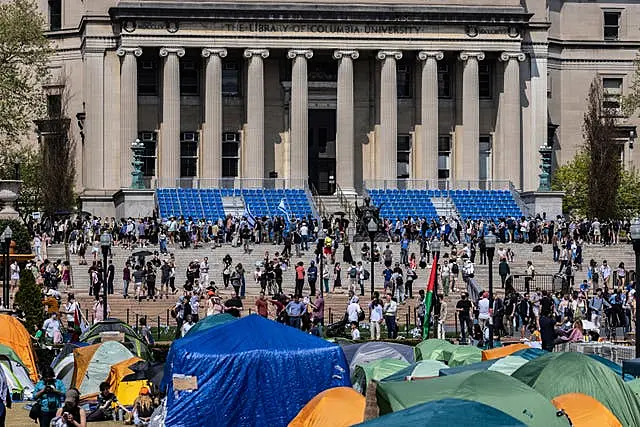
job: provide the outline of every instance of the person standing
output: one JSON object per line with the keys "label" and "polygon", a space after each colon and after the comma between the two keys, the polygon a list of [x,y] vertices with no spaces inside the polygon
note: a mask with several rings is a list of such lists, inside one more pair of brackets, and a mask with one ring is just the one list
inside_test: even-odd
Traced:
{"label": "person standing", "polygon": [[386,325],[387,329],[387,335],[389,339],[397,339],[397,326],[396,322],[397,308],[397,302],[393,300],[392,296],[389,292],[386,296],[386,303],[384,304],[383,311]]}
{"label": "person standing", "polygon": [[114,293],[114,286],[113,286],[115,275],[115,268],[111,259],[108,261],[107,274],[107,283],[106,281],[108,295],[109,294],[110,295]]}
{"label": "person standing", "polygon": [[268,305],[265,294],[264,292],[260,292],[259,298],[258,299],[257,298],[255,303],[257,314],[265,318],[268,318]]}
{"label": "person standing", "polygon": [[530,292],[531,282],[534,280],[535,276],[535,269],[532,263],[532,261],[528,260],[527,264],[524,281],[525,283],[525,292],[528,293]]}
{"label": "person standing", "polygon": [[440,311],[438,319],[438,323],[437,338],[440,339],[445,339],[446,331],[445,327],[448,315],[448,305],[445,299],[443,294],[438,295]]}
{"label": "person standing", "polygon": [[33,393],[34,395],[34,405],[40,405],[40,412],[38,420],[41,427],[49,427],[53,418],[55,418],[58,408],[62,407],[63,397],[65,396],[66,388],[63,382],[55,377],[53,369],[49,366],[45,366],[42,371],[42,379],[35,384]]}
{"label": "person standing", "polygon": [[376,340],[380,340],[381,336],[380,332],[381,330],[381,324],[383,320],[383,304],[379,297],[379,293],[375,290],[373,300],[369,303],[370,313],[370,323],[371,339]]}
{"label": "person standing", "polygon": [[200,288],[204,289],[207,286],[209,282],[209,270],[208,257],[204,257],[202,262],[200,263],[199,270],[199,284]]}
{"label": "person standing", "polygon": [[[20,278],[20,268],[16,259],[10,264],[10,287],[11,295],[15,295],[16,291],[17,291]],[[68,283],[64,282],[67,286],[68,288]]]}
{"label": "person standing", "polygon": [[[104,301],[103,296],[99,296],[97,301],[93,304],[94,324],[95,324],[101,321],[106,320],[104,317]],[[110,316],[110,307],[107,303],[107,318]]]}
{"label": "person standing", "polygon": [[298,296],[302,296],[303,288],[304,284],[305,274],[304,263],[301,261],[297,263],[295,270],[296,277],[295,284],[295,290],[294,295]]}
{"label": "person standing", "polygon": [[123,287],[123,298],[126,299],[128,298],[128,289],[131,279],[131,266],[130,262],[127,261],[124,268],[123,269],[122,273]]}
{"label": "person standing", "polygon": [[7,381],[3,370],[0,369],[0,427],[5,427],[6,413],[7,409],[12,407],[11,394],[9,390],[7,385]]}
{"label": "person standing", "polygon": [[441,282],[443,287],[444,292],[444,296],[448,296],[450,287],[450,281],[451,273],[448,261],[449,260],[445,259],[440,269]]}
{"label": "person standing", "polygon": [[156,273],[155,269],[149,261],[147,264],[147,268],[145,277],[146,279],[147,293],[147,297],[150,302],[151,299],[156,300],[156,294],[155,290],[156,284]]}
{"label": "person standing", "polygon": [[505,288],[506,279],[510,274],[510,267],[507,261],[506,257],[502,258],[501,258],[499,263],[498,270],[501,280],[501,288]]}
{"label": "person standing", "polygon": [[304,303],[300,301],[300,297],[298,295],[294,295],[292,300],[287,304],[286,309],[289,319],[289,326],[293,327],[297,329],[301,329],[302,323],[302,315],[305,313],[306,307]]}
{"label": "person standing", "polygon": [[471,335],[472,331],[471,312],[473,307],[473,303],[468,299],[467,293],[462,293],[461,298],[456,305],[456,312],[458,312],[458,316],[461,330],[461,343],[466,343],[467,341],[466,333],[469,332]]}
{"label": "person standing", "polygon": [[[315,296],[316,292],[316,284],[318,276],[318,270],[316,266],[315,265],[315,261],[311,259],[309,268],[307,270],[307,279],[309,284],[310,290],[310,294],[311,296]],[[298,294],[301,296],[302,294],[303,293]]]}

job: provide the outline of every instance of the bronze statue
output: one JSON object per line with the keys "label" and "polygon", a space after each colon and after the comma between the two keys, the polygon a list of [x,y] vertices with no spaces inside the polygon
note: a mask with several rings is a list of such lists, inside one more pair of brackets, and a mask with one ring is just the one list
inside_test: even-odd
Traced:
{"label": "bronze statue", "polygon": [[371,200],[368,196],[364,198],[364,205],[360,207],[356,200],[355,205],[355,211],[357,219],[356,224],[356,234],[364,237],[368,236],[368,225],[371,219],[375,221],[378,226],[379,231],[381,223],[380,218],[380,209],[383,205],[383,204],[378,207],[371,204]]}

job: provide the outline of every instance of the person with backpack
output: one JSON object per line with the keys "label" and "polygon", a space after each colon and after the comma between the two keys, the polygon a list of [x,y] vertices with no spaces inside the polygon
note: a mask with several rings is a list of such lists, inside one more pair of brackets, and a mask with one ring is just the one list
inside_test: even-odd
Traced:
{"label": "person with backpack", "polygon": [[181,336],[181,331],[184,320],[185,306],[185,296],[180,296],[174,306],[170,311],[171,316],[176,320],[176,330],[175,339],[179,339]]}
{"label": "person with backpack", "polygon": [[[310,265],[307,270],[307,278],[310,289],[310,294],[311,296],[315,296],[316,292],[316,284],[318,277],[318,269],[315,264],[315,260],[311,260]],[[300,295],[301,297],[301,292]]]}
{"label": "person with backpack", "polygon": [[360,260],[357,264],[358,281],[360,288],[360,296],[364,296],[364,282],[370,279],[370,275],[369,271],[365,269],[361,261]]}
{"label": "person with backpack", "polygon": [[525,339],[525,332],[528,325],[531,319],[531,315],[532,309],[529,299],[529,294],[525,293],[522,299],[517,304],[516,310],[518,317],[518,322],[520,326],[520,331],[521,339]]}

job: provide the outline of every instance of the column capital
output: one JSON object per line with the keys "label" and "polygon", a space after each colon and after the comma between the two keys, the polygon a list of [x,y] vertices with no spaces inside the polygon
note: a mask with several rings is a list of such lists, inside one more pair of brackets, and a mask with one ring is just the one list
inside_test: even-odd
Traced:
{"label": "column capital", "polygon": [[243,55],[246,58],[250,58],[254,56],[260,56],[264,59],[265,59],[269,57],[269,50],[267,49],[245,49]]}
{"label": "column capital", "polygon": [[382,51],[378,51],[377,56],[376,56],[378,60],[385,60],[388,56],[398,60],[402,59],[403,55],[401,51],[397,50],[380,50]]}
{"label": "column capital", "polygon": [[354,60],[359,58],[359,52],[356,50],[335,50],[333,53],[333,58],[339,60],[343,58],[344,57],[349,57]]}
{"label": "column capital", "polygon": [[512,59],[517,61],[522,62],[526,59],[526,57],[525,53],[521,52],[502,52],[500,56],[500,61],[506,62]]}
{"label": "column capital", "polygon": [[477,61],[481,61],[485,59],[485,55],[484,52],[472,51],[463,51],[459,53],[459,59],[462,61],[466,61],[470,58],[476,58]]}
{"label": "column capital", "polygon": [[175,54],[179,57],[183,57],[185,54],[185,49],[180,47],[162,47],[159,52],[160,57],[166,57],[170,54]]}
{"label": "column capital", "polygon": [[211,56],[211,55],[216,56],[220,56],[218,57],[223,58],[227,56],[227,49],[223,48],[203,48],[201,52],[201,56],[205,58],[207,58]]}
{"label": "column capital", "polygon": [[290,59],[294,59],[299,56],[303,56],[307,59],[311,59],[313,56],[313,51],[309,49],[290,49],[287,53],[287,57]]}
{"label": "column capital", "polygon": [[436,61],[442,60],[444,57],[444,55],[442,51],[419,51],[417,57],[417,59],[422,61],[426,60],[430,58],[435,58]]}
{"label": "column capital", "polygon": [[142,48],[138,47],[132,47],[134,48],[126,47],[119,47],[116,51],[117,55],[122,57],[128,54],[132,54],[136,56],[136,57],[140,57],[142,54]]}

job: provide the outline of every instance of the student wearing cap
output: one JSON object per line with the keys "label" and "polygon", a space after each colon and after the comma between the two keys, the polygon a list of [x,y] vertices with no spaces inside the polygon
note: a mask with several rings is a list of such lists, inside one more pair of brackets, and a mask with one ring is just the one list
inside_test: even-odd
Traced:
{"label": "student wearing cap", "polygon": [[60,417],[55,426],[81,427],[86,427],[86,411],[80,407],[79,404],[80,395],[78,389],[72,388],[65,393],[64,405],[57,410],[56,417]]}

